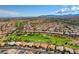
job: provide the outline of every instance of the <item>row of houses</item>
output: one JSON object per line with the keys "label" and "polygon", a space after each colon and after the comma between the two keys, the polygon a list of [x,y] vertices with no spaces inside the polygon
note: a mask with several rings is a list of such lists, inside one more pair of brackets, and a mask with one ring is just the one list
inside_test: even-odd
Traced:
{"label": "row of houses", "polygon": [[16,30],[16,28],[14,24],[10,23],[9,23],[3,22],[5,23],[0,23],[0,37],[5,36],[9,33],[10,33],[14,30]]}
{"label": "row of houses", "polygon": [[47,33],[56,34],[69,35],[79,35],[79,29],[72,27],[74,26],[64,25],[60,23],[59,24],[55,23],[46,23],[48,24],[44,23],[46,24],[42,23],[44,24],[38,24],[34,26],[30,26],[33,24],[30,23],[26,25],[24,25],[23,30],[25,30],[27,32],[34,32]]}
{"label": "row of houses", "polygon": [[[74,26],[72,26],[60,23],[52,22],[46,22],[48,23],[44,22],[45,23],[38,22],[40,23],[36,22],[38,23],[34,23],[27,21],[29,22],[25,24],[22,28],[23,31],[35,33],[44,33],[55,34],[68,35],[79,35],[79,31],[78,27]],[[17,26],[16,28],[15,23],[10,22],[8,23],[0,23],[0,36],[3,35],[10,33],[15,30],[16,30]]]}

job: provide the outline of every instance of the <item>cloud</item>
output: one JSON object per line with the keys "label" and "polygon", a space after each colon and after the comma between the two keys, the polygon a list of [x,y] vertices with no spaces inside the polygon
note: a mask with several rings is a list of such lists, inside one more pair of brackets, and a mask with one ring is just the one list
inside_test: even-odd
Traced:
{"label": "cloud", "polygon": [[0,17],[15,17],[24,16],[26,16],[22,14],[22,13],[14,11],[6,10],[0,10]]}
{"label": "cloud", "polygon": [[67,7],[57,10],[53,11],[52,14],[61,15],[74,14],[79,14],[79,6],[70,6],[72,7]]}

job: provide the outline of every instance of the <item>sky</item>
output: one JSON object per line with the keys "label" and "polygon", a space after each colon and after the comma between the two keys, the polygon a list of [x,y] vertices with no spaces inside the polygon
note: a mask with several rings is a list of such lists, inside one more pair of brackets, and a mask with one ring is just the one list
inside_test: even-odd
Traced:
{"label": "sky", "polygon": [[79,5],[0,5],[0,17],[29,17],[34,16],[47,15],[62,15],[75,14],[79,14]]}

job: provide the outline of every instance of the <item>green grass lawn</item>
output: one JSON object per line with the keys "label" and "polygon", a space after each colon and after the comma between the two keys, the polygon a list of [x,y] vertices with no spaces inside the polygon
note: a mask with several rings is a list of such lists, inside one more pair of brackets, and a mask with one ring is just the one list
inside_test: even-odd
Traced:
{"label": "green grass lawn", "polygon": [[78,49],[79,47],[79,45],[73,45],[69,44],[71,43],[73,39],[69,37],[64,37],[60,36],[62,37],[58,36],[53,36],[55,35],[51,36],[50,36],[46,34],[40,34],[36,33],[38,34],[35,33],[33,34],[21,34],[23,35],[12,34],[8,36],[7,37],[7,41],[24,41],[38,43],[45,43],[57,45],[64,45],[62,46],[66,45],[67,47],[67,45],[71,47],[71,48]]}
{"label": "green grass lawn", "polygon": [[79,49],[79,45],[71,45],[70,47],[75,49]]}
{"label": "green grass lawn", "polygon": [[60,37],[54,36],[50,36],[46,34],[32,34],[26,35],[28,34],[20,35],[19,36],[15,34],[12,34],[8,36],[7,39],[9,41],[26,41],[33,42],[46,43],[58,45],[63,45],[67,44],[71,42],[71,38],[65,37]]}

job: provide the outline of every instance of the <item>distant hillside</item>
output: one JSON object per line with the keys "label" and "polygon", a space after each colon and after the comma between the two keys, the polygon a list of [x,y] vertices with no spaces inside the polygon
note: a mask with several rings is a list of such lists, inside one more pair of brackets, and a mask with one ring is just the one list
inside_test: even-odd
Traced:
{"label": "distant hillside", "polygon": [[43,15],[38,17],[41,18],[52,18],[52,17],[64,19],[75,18],[79,18],[79,14],[73,14],[75,15],[71,14],[67,14],[69,15]]}
{"label": "distant hillside", "polygon": [[64,24],[64,22],[72,25],[76,25],[79,26],[79,14],[76,14],[72,15],[74,14],[71,14],[67,15],[44,15],[36,17],[11,17],[5,18],[1,17],[0,20],[0,21],[4,21],[15,20],[45,20],[54,21],[63,22]]}
{"label": "distant hillside", "polygon": [[70,24],[79,26],[79,14],[76,14],[72,15],[74,14],[70,14],[68,15],[46,15],[40,16],[37,18],[44,19],[44,18],[52,21],[64,22]]}

